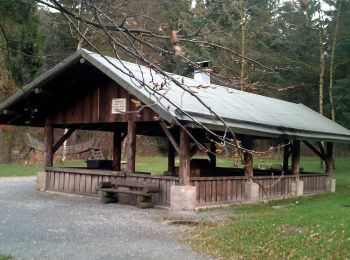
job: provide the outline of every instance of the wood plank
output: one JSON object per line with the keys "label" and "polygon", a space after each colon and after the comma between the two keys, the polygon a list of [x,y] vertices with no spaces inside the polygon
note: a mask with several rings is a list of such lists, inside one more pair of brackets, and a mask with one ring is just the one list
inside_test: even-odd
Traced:
{"label": "wood plank", "polygon": [[228,195],[227,197],[228,189],[228,181],[226,180],[227,181],[223,181],[223,185],[222,200],[224,201],[228,201]]}
{"label": "wood plank", "polygon": [[98,182],[98,176],[91,176],[91,193],[93,194],[97,194],[97,190],[96,190]]}
{"label": "wood plank", "polygon": [[227,199],[228,201],[232,201],[233,199],[232,200],[233,188],[233,184],[232,180],[227,180]]}
{"label": "wood plank", "polygon": [[70,174],[69,179],[69,191],[74,192],[75,190],[75,174]]}
{"label": "wood plank", "polygon": [[86,176],[88,175],[82,174],[80,177],[80,193],[85,194],[86,192]]}
{"label": "wood plank", "polygon": [[74,174],[74,178],[75,186],[74,184],[75,188],[75,192],[80,193],[80,176],[82,175],[78,174]]}
{"label": "wood plank", "polygon": [[59,190],[64,190],[64,182],[65,178],[64,173],[60,172],[59,175]]}
{"label": "wood plank", "polygon": [[205,202],[207,203],[211,203],[212,201],[212,186],[211,188],[212,181],[205,181],[206,185],[206,197]]}
{"label": "wood plank", "polygon": [[91,175],[87,175],[85,181],[86,185],[85,190],[86,193],[88,194],[92,193],[92,177]]}
{"label": "wood plank", "polygon": [[222,187],[223,187],[222,185],[223,181],[219,180],[221,181],[217,181],[217,185],[216,189],[217,193],[217,197],[216,201],[219,202],[223,201],[222,200],[222,191],[223,193]]}
{"label": "wood plank", "polygon": [[54,189],[55,181],[55,176],[54,172],[49,172],[50,176],[50,180],[49,189],[52,190]]}
{"label": "wood plank", "polygon": [[64,173],[64,185],[63,190],[68,191],[69,191],[69,173]]}
{"label": "wood plank", "polygon": [[240,199],[241,201],[243,197],[242,195],[243,191],[242,190],[242,181],[236,180],[238,181],[234,181],[236,182],[236,186],[237,190],[236,192],[237,196],[236,197],[239,202]]}
{"label": "wood plank", "polygon": [[60,174],[58,172],[54,172],[55,178],[54,190],[59,190],[59,182]]}
{"label": "wood plank", "polygon": [[212,181],[212,202],[216,202],[217,200],[217,192],[216,183],[217,185],[216,181]]}
{"label": "wood plank", "polygon": [[206,188],[205,181],[201,181],[203,182],[200,182],[200,204],[204,204],[205,202]]}

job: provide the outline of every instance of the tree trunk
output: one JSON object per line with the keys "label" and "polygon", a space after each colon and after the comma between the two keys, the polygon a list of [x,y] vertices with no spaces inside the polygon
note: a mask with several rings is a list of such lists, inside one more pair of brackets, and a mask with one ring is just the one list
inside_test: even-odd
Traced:
{"label": "tree trunk", "polygon": [[245,0],[241,0],[240,3],[240,53],[241,57],[240,68],[240,89],[243,90],[244,90],[245,86],[244,87],[245,81],[245,61],[244,57],[245,55],[245,24],[246,20],[245,13]]}
{"label": "tree trunk", "polygon": [[335,114],[334,104],[333,95],[333,90],[334,78],[333,80],[334,74],[334,61],[336,45],[337,40],[337,36],[339,24],[339,18],[342,4],[342,0],[338,0],[337,3],[338,6],[335,17],[335,25],[333,38],[332,45],[330,61],[330,65],[329,84],[329,96],[331,111],[331,118],[334,122],[336,117]]}

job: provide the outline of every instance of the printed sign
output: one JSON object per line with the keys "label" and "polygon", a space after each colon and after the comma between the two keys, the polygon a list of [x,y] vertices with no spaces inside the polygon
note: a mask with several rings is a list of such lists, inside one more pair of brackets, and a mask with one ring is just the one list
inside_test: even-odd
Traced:
{"label": "printed sign", "polygon": [[112,99],[112,114],[116,114],[125,113],[126,111],[126,99],[124,98],[116,98]]}

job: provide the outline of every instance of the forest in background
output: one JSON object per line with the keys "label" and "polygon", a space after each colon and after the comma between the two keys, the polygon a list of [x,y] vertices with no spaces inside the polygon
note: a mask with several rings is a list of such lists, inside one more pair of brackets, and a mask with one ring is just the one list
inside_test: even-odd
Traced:
{"label": "forest in background", "polygon": [[[278,98],[296,103],[302,103],[350,129],[350,0],[329,0],[325,1],[303,0],[298,1],[224,0],[191,1],[187,0],[170,1],[172,0],[127,1],[105,0],[97,1],[99,6],[121,20],[130,29],[150,30],[170,37],[165,41],[154,37],[152,44],[162,47],[165,51],[160,53],[142,45],[136,46],[149,60],[157,64],[167,71],[192,77],[193,67],[179,59],[180,56],[192,61],[211,60],[214,75],[213,82],[255,93]],[[0,102],[20,89],[24,85],[80,48],[90,48],[85,39],[60,12],[53,12],[35,0],[4,1],[0,0]],[[37,130],[6,126],[0,126],[0,162],[11,161],[13,152],[22,147],[25,132],[37,132]],[[80,22],[78,30],[106,55],[114,55],[109,43],[105,41],[93,30]],[[70,0],[59,0],[62,5],[79,14],[85,13],[84,1]],[[119,53],[123,59],[136,62],[125,54]],[[170,50],[179,55],[172,55],[165,50]]]}

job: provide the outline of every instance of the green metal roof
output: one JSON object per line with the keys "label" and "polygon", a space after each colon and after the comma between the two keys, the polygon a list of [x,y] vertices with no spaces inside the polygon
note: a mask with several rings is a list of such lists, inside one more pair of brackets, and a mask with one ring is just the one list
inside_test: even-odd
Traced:
{"label": "green metal roof", "polygon": [[[193,79],[168,73],[170,76],[176,79],[193,92],[209,107],[225,120],[226,124],[237,133],[276,138],[291,138],[303,140],[321,140],[325,141],[350,142],[350,131],[307,107],[301,104],[297,104],[212,84],[205,86],[201,83]],[[105,74],[143,102],[147,104],[169,122],[173,122],[174,117],[185,122],[194,127],[200,127],[193,120],[197,121],[215,130],[225,130],[224,126],[198,99],[175,84],[167,77],[159,74],[147,67],[109,57],[103,57],[99,54],[82,49],[72,55],[33,81],[11,97],[0,104],[0,112],[14,105],[26,95],[34,90],[34,88],[42,86],[61,71],[68,69],[70,65],[79,63],[79,59],[83,58],[89,63]],[[9,124],[0,117],[0,124]],[[187,115],[181,113],[182,109]]]}

